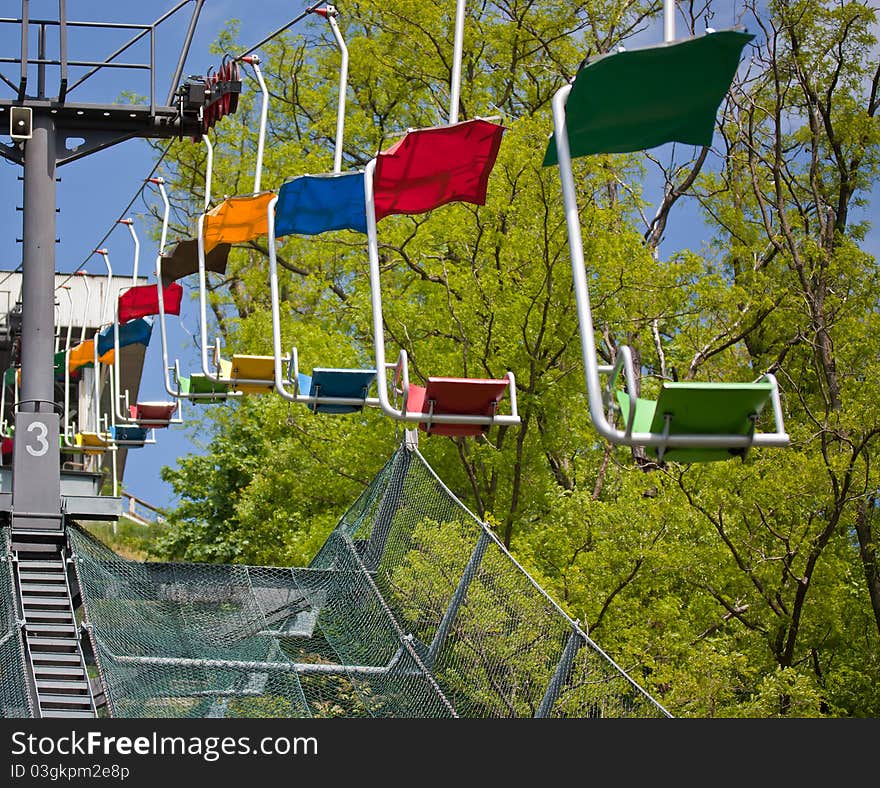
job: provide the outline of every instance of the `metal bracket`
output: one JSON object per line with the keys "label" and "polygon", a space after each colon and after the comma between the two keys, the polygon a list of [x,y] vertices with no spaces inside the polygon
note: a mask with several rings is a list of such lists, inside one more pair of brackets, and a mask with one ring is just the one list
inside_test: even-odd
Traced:
{"label": "metal bracket", "polygon": [[21,165],[24,161],[23,153],[17,146],[13,145],[0,144],[0,155],[9,160]]}
{"label": "metal bracket", "polygon": [[413,428],[411,429],[405,429],[404,434],[404,444],[406,449],[411,452],[418,450],[418,428]]}
{"label": "metal bracket", "polygon": [[[138,135],[134,131],[122,133],[109,131],[67,130],[59,128],[57,132],[56,153],[55,151],[56,161],[59,166],[84,157],[90,154],[110,147],[121,142],[134,138]],[[73,149],[67,148],[65,142],[68,137],[81,137],[86,141]]]}

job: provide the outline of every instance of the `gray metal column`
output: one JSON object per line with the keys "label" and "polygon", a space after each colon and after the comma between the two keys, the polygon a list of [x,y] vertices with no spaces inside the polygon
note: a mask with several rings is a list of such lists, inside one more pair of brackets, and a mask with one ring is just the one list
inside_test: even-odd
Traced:
{"label": "gray metal column", "polygon": [[397,459],[392,469],[388,483],[380,504],[363,557],[364,563],[369,571],[375,571],[379,566],[391,528],[394,516],[397,511],[403,492],[404,484],[412,461],[412,451],[407,444],[398,450]]}
{"label": "gray metal column", "polygon": [[425,662],[428,667],[432,668],[443,646],[457,615],[459,609],[465,598],[469,586],[477,571],[488,546],[491,540],[486,530],[481,530],[480,536],[471,555],[430,646]]}
{"label": "gray metal column", "polygon": [[541,703],[534,716],[536,718],[548,718],[555,703],[563,687],[568,680],[570,676],[575,656],[584,642],[580,634],[575,628],[571,633],[552,677],[545,692]]}
{"label": "gray metal column", "polygon": [[24,530],[61,530],[60,462],[59,449],[59,417],[54,408],[53,357],[54,345],[54,309],[56,173],[56,137],[54,119],[49,114],[35,113],[33,121],[33,135],[26,143],[24,158],[24,189],[22,283],[21,404],[16,411],[13,475],[13,528]]}

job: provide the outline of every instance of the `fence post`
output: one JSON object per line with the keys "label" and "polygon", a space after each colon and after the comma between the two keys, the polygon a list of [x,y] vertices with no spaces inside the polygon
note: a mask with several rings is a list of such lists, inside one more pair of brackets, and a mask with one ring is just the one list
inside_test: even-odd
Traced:
{"label": "fence post", "polygon": [[540,705],[535,713],[534,718],[548,718],[552,709],[564,684],[568,681],[576,654],[583,644],[582,639],[577,630],[573,628],[551,679],[548,685]]}
{"label": "fence post", "polygon": [[430,646],[425,661],[428,667],[432,667],[443,646],[472,580],[478,569],[487,548],[491,540],[484,526],[466,566]]}

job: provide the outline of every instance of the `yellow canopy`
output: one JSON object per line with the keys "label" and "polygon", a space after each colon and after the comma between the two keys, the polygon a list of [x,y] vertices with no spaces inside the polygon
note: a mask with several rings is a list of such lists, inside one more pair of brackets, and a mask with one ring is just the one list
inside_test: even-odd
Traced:
{"label": "yellow canopy", "polygon": [[271,192],[265,192],[258,195],[228,198],[213,209],[206,215],[203,225],[205,255],[222,243],[241,243],[268,234],[268,221],[267,212],[268,204],[275,195]]}

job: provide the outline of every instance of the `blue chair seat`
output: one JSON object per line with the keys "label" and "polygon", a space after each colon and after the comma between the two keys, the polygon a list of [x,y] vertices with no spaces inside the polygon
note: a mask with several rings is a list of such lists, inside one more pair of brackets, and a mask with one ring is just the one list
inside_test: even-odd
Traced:
{"label": "blue chair seat", "polygon": [[314,412],[339,414],[356,412],[362,410],[364,404],[346,404],[334,403],[332,399],[355,399],[366,400],[369,389],[376,377],[376,370],[359,369],[315,368],[311,376],[299,374],[299,389],[303,395],[314,397],[318,400],[308,406]]}
{"label": "blue chair seat", "polygon": [[112,426],[110,430],[112,437],[114,441],[135,447],[144,445],[147,437],[147,429],[136,426],[122,425],[117,426]]}

